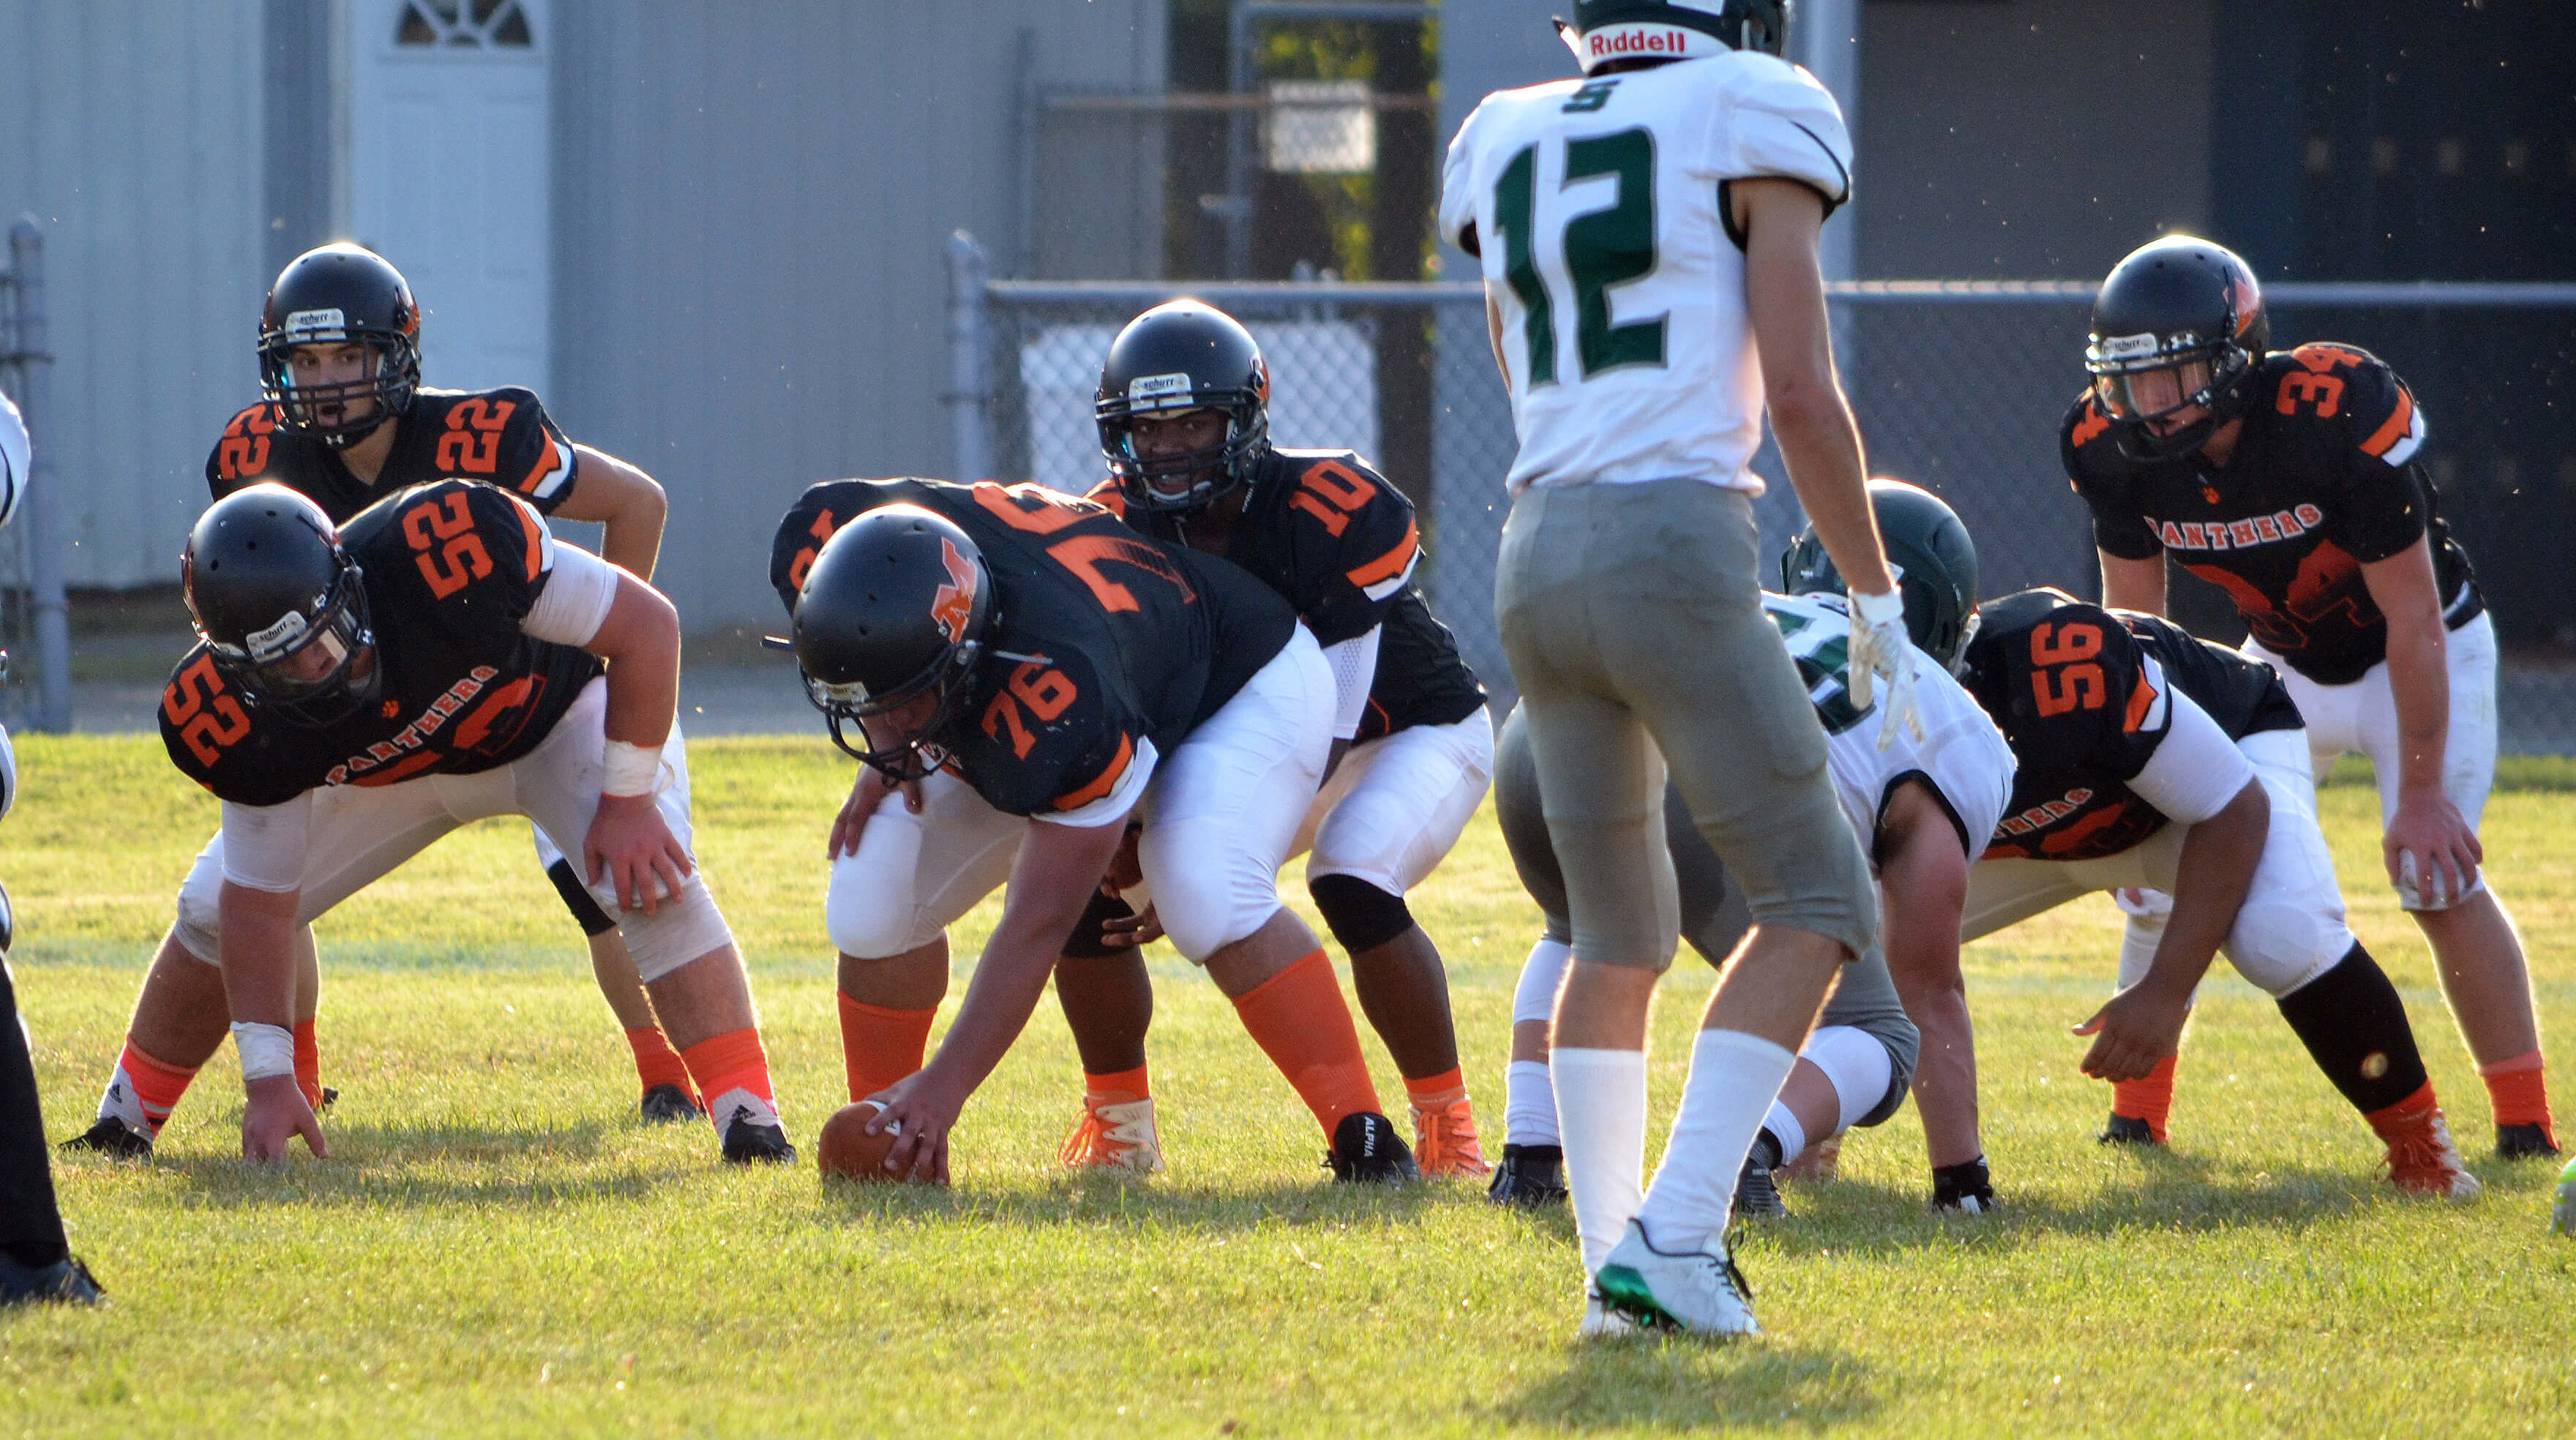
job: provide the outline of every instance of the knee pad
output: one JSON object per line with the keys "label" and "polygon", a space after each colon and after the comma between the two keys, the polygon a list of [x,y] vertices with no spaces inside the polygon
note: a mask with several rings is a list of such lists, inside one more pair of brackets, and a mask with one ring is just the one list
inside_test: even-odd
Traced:
{"label": "knee pad", "polygon": [[730,930],[698,871],[685,878],[678,896],[659,902],[651,915],[639,910],[624,911],[617,927],[625,939],[639,978],[649,983],[731,942]]}
{"label": "knee pad", "polygon": [[1415,924],[1404,899],[1354,875],[1328,874],[1310,878],[1308,889],[1336,941],[1352,956],[1395,939]]}
{"label": "knee pad", "polygon": [[179,891],[173,933],[190,956],[203,963],[220,966],[219,902],[222,879],[221,866],[200,863],[191,870]]}
{"label": "knee pad", "polygon": [[2246,980],[2276,999],[2296,991],[2337,965],[2356,941],[2342,918],[2306,905],[2250,897],[2240,910],[2226,942],[2228,959]]}
{"label": "knee pad", "polygon": [[1877,1124],[1890,1116],[1902,1101],[1903,1087],[1896,1082],[1894,1057],[1889,1047],[1874,1035],[1855,1027],[1837,1025],[1817,1029],[1800,1050],[1800,1057],[1817,1066],[1832,1084],[1840,1104],[1839,1129]]}
{"label": "knee pad", "polygon": [[546,873],[566,907],[586,936],[595,937],[616,928],[617,922],[605,912],[583,883],[571,859],[559,856],[548,866]]}
{"label": "knee pad", "polygon": [[862,866],[860,855],[841,856],[833,865],[826,901],[827,936],[839,952],[859,959],[877,959],[901,954],[928,942],[929,936],[915,936],[920,921],[907,871],[899,875]]}

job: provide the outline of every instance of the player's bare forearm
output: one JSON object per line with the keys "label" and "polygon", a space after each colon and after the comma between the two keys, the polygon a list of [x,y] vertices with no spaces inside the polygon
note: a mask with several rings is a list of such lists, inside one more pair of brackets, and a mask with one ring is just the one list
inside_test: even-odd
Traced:
{"label": "player's bare forearm", "polygon": [[606,661],[607,702],[604,726],[607,739],[657,749],[668,739],[675,716],[680,659],[680,635],[675,608],[658,591],[629,572],[618,575],[618,590],[606,619],[585,648]]}
{"label": "player's bare forearm", "polygon": [[2447,638],[2428,544],[2420,541],[2405,552],[2361,567],[2366,587],[2387,620],[2386,660],[2401,742],[2399,788],[2403,795],[2439,795],[2442,791],[2442,765],[2447,742],[2448,708]]}
{"label": "player's bare forearm", "polygon": [[1824,214],[1823,198],[1799,182],[1779,179],[1736,180],[1729,188],[1745,243],[1747,308],[1762,369],[1772,429],[1794,488],[1833,564],[1853,590],[1881,594],[1893,590],[1866,491],[1866,470],[1861,440],[1835,372],[1817,245]]}
{"label": "player's bare forearm", "polygon": [[2191,827],[2181,847],[2171,913],[2142,986],[2151,986],[2171,997],[2188,997],[2201,981],[2233,925],[2248,892],[2268,837],[2269,803],[2260,781],[2251,779],[2219,813]]}
{"label": "player's bare forearm", "polygon": [[1964,991],[1959,937],[1968,884],[1969,858],[1946,814],[1921,783],[1909,782],[1891,798],[1879,837],[1882,946],[1902,1003],[1922,1034],[1914,1088],[1925,1129],[1929,1162],[1936,1167],[1964,1163],[1980,1154],[1973,1030]]}
{"label": "player's bare forearm", "polygon": [[2168,580],[2165,557],[2161,554],[2145,559],[2134,559],[2115,556],[2106,551],[2098,551],[2102,581],[2102,602],[2105,607],[2163,616],[2168,602]]}
{"label": "player's bare forearm", "polygon": [[571,489],[554,514],[563,519],[604,523],[601,557],[648,581],[654,572],[667,518],[668,500],[660,485],[634,465],[586,445],[574,444],[575,468]]}
{"label": "player's bare forearm", "polygon": [[960,1101],[981,1085],[1016,1040],[1043,996],[1046,981],[1126,834],[1124,823],[1075,827],[1033,822],[1014,865],[1001,917],[978,962],[957,1017],[925,1070]]}
{"label": "player's bare forearm", "polygon": [[296,912],[301,892],[271,892],[226,882],[219,893],[218,919],[224,987],[231,1021],[293,1027],[294,1020]]}

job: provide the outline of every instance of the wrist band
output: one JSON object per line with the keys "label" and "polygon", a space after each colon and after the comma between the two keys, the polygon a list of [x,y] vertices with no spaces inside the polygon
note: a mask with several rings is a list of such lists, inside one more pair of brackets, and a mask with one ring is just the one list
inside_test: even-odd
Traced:
{"label": "wrist band", "polygon": [[606,742],[603,767],[602,796],[623,798],[653,793],[661,764],[660,747],[645,747],[611,739]]}
{"label": "wrist band", "polygon": [[230,1028],[241,1062],[245,1082],[293,1074],[293,1037],[288,1027],[256,1022],[233,1022]]}
{"label": "wrist band", "polygon": [[1850,592],[1853,614],[1865,623],[1876,625],[1903,618],[1904,608],[1901,589],[1882,593]]}

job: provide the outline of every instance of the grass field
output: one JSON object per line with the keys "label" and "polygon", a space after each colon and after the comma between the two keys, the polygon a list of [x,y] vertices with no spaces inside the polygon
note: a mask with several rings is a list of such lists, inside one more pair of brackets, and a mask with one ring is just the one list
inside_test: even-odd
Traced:
{"label": "grass field", "polygon": [[[2489,1193],[2467,1208],[2400,1200],[2376,1179],[2377,1148],[2258,994],[2230,975],[2208,985],[2185,1053],[2173,1152],[2143,1159],[2092,1145],[2108,1092],[2073,1071],[2082,1046],[2064,1033],[2106,990],[2118,933],[2107,901],[2075,905],[1970,951],[1993,1161],[2010,1212],[1981,1222],[1931,1217],[1912,1111],[1848,1143],[1840,1184],[1791,1192],[1792,1216],[1742,1243],[1768,1337],[1732,1347],[1573,1341],[1579,1291],[1569,1222],[1494,1211],[1468,1186],[1357,1195],[1323,1183],[1314,1128],[1208,983],[1164,951],[1154,1058],[1171,1175],[1133,1187],[1069,1177],[1052,1163],[1080,1081],[1051,1005],[963,1118],[953,1192],[823,1189],[810,1169],[726,1171],[705,1128],[641,1128],[627,1055],[517,822],[473,826],[326,920],[322,1038],[334,1159],[259,1171],[238,1162],[235,1061],[219,1053],[144,1168],[82,1160],[56,1170],[75,1243],[113,1295],[107,1307],[0,1317],[0,1434],[481,1433],[1451,1434],[1777,1430],[1799,1433],[2568,1434],[2576,1420],[2576,1246],[2544,1233],[2552,1168],[2487,1161],[2487,1102],[2443,1009],[2423,947],[2379,881],[2372,794],[2347,781],[2321,797],[2361,934],[2401,985],[2454,1125]],[[25,796],[0,834],[0,870],[19,906],[17,969],[54,1137],[83,1129],[177,883],[217,816],[148,739],[22,739]],[[847,762],[806,738],[693,745],[700,849],[750,962],[789,1130],[802,1144],[843,1096],[818,856]],[[1497,1146],[1511,985],[1535,924],[1487,818],[1416,904],[1449,957],[1468,1073]],[[2576,1036],[2574,764],[2514,761],[2488,815],[2489,860],[2529,940],[2549,1033]],[[1654,1083],[1661,1134],[1710,972],[1677,966],[1657,1021]],[[979,944],[990,906],[962,927],[961,967]]]}

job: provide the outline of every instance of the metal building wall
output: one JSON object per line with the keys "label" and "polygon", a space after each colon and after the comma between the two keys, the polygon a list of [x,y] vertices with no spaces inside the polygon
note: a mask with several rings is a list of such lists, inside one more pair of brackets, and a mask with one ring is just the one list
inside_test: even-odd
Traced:
{"label": "metal building wall", "polygon": [[1016,58],[1031,56],[1037,84],[1152,91],[1163,84],[1166,38],[1163,0],[982,0],[973,6],[855,6],[824,0],[737,7],[558,0],[555,19],[556,234],[555,367],[547,400],[571,434],[638,462],[663,483],[673,503],[659,578],[693,633],[732,625],[777,627],[777,602],[765,583],[770,534],[789,499],[810,481],[852,474],[945,473],[951,452],[940,400],[946,383],[943,240],[958,227],[998,240],[1012,231]]}
{"label": "metal building wall", "polygon": [[260,10],[254,3],[130,0],[112,5],[0,0],[0,220],[31,212],[44,228],[53,371],[47,443],[57,469],[69,584],[122,587],[176,582],[176,557],[205,497],[201,467],[220,426],[253,395],[257,379],[251,339],[263,290]]}

